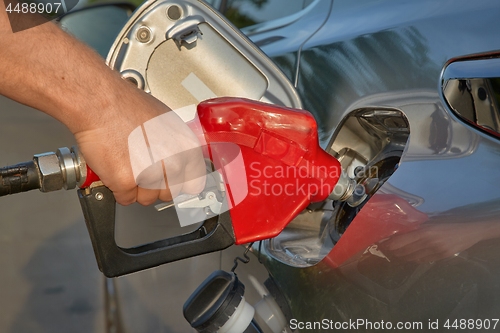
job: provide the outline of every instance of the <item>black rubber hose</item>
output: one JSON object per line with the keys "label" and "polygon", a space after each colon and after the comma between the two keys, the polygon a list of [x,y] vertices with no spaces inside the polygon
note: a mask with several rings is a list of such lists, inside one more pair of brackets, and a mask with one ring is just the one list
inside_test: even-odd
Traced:
{"label": "black rubber hose", "polygon": [[34,162],[27,162],[21,163],[11,166],[0,168],[0,196],[2,196],[29,191],[35,189],[39,189],[41,185],[38,170]]}

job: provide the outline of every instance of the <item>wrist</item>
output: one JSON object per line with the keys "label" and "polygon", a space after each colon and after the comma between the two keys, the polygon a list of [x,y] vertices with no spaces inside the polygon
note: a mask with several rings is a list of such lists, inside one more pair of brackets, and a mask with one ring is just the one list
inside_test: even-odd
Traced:
{"label": "wrist", "polygon": [[[123,105],[127,88],[127,83],[122,80],[117,73],[116,74],[103,63],[88,65],[93,67],[85,74],[92,77],[83,78],[82,83],[87,83],[87,85],[76,86],[76,89],[70,93],[66,92],[66,96],[57,100],[55,104],[59,109],[65,111],[55,111],[54,117],[58,118],[62,122],[68,127],[73,134],[82,132],[95,130],[100,128],[119,118],[120,106]],[[91,73],[96,70],[101,73]],[[124,114],[127,110],[122,110]]]}

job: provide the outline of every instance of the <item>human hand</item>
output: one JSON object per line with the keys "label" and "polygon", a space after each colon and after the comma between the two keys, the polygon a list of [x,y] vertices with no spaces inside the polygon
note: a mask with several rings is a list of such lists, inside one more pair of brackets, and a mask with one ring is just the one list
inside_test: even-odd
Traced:
{"label": "human hand", "polygon": [[[127,205],[137,201],[144,205],[153,204],[156,200],[169,201],[180,193],[197,194],[203,189],[205,180],[205,164],[197,137],[177,115],[156,99],[136,88],[126,81],[120,80],[121,95],[107,106],[96,119],[88,122],[90,125],[79,126],[74,132],[79,147],[88,165],[100,178],[105,185],[112,190],[118,203]],[[151,158],[154,154],[156,163],[151,163]]]}

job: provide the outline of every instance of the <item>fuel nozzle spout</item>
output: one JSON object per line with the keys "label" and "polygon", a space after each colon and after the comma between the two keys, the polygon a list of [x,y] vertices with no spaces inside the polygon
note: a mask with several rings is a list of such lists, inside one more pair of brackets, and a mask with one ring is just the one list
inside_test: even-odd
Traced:
{"label": "fuel nozzle spout", "polygon": [[337,183],[328,198],[332,200],[337,201],[347,202],[351,207],[355,207],[361,204],[367,197],[367,192],[364,185],[358,183],[356,180],[352,179],[343,171],[340,176]]}

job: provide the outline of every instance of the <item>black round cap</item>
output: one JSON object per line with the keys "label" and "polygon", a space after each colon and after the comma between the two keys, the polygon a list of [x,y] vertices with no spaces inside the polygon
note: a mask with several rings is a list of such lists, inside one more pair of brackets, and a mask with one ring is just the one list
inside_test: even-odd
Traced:
{"label": "black round cap", "polygon": [[184,316],[191,326],[199,332],[206,333],[215,333],[223,326],[234,313],[241,301],[244,294],[244,286],[238,279],[235,273],[219,270],[212,273],[195,291],[189,298],[184,305],[183,310]]}

